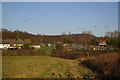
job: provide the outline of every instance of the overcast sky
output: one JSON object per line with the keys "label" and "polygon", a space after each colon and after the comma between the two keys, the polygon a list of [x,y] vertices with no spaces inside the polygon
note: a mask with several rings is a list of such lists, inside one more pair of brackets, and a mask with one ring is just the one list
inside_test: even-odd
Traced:
{"label": "overcast sky", "polygon": [[55,35],[61,34],[64,32],[69,33],[67,32],[76,33],[80,33],[83,31],[88,31],[88,30],[92,31],[93,34],[97,36],[104,36],[105,32],[110,31],[118,30],[118,3],[116,2],[38,2],[3,2],[2,5],[2,23],[3,21],[2,27],[5,28],[14,30],[18,29],[20,30],[29,32],[35,34],[40,33],[38,34]]}

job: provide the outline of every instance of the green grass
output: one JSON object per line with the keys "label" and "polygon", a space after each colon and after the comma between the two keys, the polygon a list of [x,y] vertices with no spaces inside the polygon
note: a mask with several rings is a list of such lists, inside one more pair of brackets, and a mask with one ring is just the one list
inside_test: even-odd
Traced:
{"label": "green grass", "polygon": [[68,77],[72,78],[83,77],[81,76],[85,77],[87,75],[91,76],[92,74],[94,77],[94,73],[92,73],[89,69],[78,65],[79,62],[75,60],[67,60],[53,57],[41,56],[3,56],[2,65],[2,77],[5,78],[61,78],[59,77],[64,78],[70,78]]}
{"label": "green grass", "polygon": [[47,46],[40,46],[42,47],[38,50],[52,50],[54,49],[50,47],[50,48]]}

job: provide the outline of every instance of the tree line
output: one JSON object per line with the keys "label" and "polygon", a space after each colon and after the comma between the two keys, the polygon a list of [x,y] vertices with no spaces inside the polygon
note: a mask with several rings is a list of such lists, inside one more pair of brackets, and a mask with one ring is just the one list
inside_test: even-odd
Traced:
{"label": "tree line", "polygon": [[73,34],[69,33],[70,34],[65,34],[65,33],[61,35],[46,35],[36,34],[38,35],[31,34],[25,31],[16,30],[14,31],[10,31],[6,29],[2,29],[0,32],[2,31],[2,40],[14,40],[18,41],[20,40],[25,41],[26,39],[31,41],[31,45],[32,43],[37,44],[42,42],[43,43],[53,43],[57,42],[70,43],[79,43],[84,44],[95,45],[97,41],[98,42],[101,42],[99,41],[104,40],[110,42],[115,45],[119,44],[118,43],[118,38],[119,40],[118,35],[118,31],[110,32],[106,32],[105,36],[103,37],[97,37],[94,35],[93,35],[91,31],[84,31],[80,34],[81,33],[77,34]]}

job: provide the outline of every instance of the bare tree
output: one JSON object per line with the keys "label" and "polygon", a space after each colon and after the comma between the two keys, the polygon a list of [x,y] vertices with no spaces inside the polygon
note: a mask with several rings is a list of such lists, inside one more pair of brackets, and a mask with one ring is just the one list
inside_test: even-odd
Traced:
{"label": "bare tree", "polygon": [[62,32],[62,35],[66,35],[66,33],[64,32]]}
{"label": "bare tree", "polygon": [[68,35],[71,35],[71,32],[69,32]]}
{"label": "bare tree", "polygon": [[118,31],[117,30],[113,32],[114,36],[114,37],[118,37]]}
{"label": "bare tree", "polygon": [[83,31],[82,34],[92,34],[92,31]]}
{"label": "bare tree", "polygon": [[106,32],[105,35],[106,37],[110,37],[110,32]]}
{"label": "bare tree", "polygon": [[113,32],[107,32],[105,33],[105,37],[109,37],[113,38],[118,37],[118,31],[116,30]]}
{"label": "bare tree", "polygon": [[114,33],[112,32],[110,32],[110,37],[113,38],[114,37]]}

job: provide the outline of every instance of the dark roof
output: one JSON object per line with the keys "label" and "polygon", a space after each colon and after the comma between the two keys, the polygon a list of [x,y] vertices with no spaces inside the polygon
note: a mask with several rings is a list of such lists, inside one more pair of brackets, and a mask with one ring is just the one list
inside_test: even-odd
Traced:
{"label": "dark roof", "polygon": [[1,41],[0,44],[9,44],[11,42],[5,41]]}
{"label": "dark roof", "polygon": [[26,42],[14,41],[4,41],[0,42],[0,43],[5,44],[11,44],[9,43],[18,44],[25,44]]}

